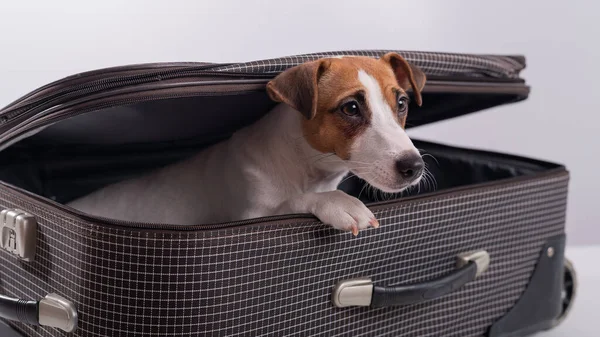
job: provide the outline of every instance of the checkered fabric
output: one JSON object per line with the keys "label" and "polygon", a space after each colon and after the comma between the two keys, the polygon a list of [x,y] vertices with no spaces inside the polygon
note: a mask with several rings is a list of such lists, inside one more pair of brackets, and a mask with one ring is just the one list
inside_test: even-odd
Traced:
{"label": "checkered fabric", "polygon": [[320,58],[345,55],[358,56],[379,57],[388,52],[396,52],[403,56],[408,62],[417,66],[428,75],[447,76],[458,75],[478,77],[487,76],[495,78],[507,78],[511,79],[518,78],[520,71],[525,68],[525,61],[523,57],[515,56],[503,56],[448,53],[387,50],[386,50],[367,50],[363,51],[342,51],[315,53],[242,63],[233,64],[210,69],[214,71],[259,74],[277,74],[289,68],[305,62],[316,60]]}
{"label": "checkered fabric", "polygon": [[525,68],[525,58],[520,56],[505,56],[450,53],[383,50],[364,50],[360,51],[337,51],[300,55],[242,63],[224,64],[199,62],[163,63],[148,65],[137,65],[103,69],[71,76],[48,85],[25,96],[0,110],[0,126],[10,118],[12,114],[24,109],[33,114],[105,91],[109,88],[113,89],[137,86],[160,81],[175,75],[169,74],[158,75],[162,71],[184,74],[192,74],[200,81],[205,78],[214,79],[215,74],[225,74],[229,77],[250,77],[271,78],[287,69],[302,63],[326,57],[347,55],[377,57],[391,51],[399,53],[411,63],[421,68],[427,76],[458,77],[462,79],[493,80],[518,80],[520,72]]}
{"label": "checkered fabric", "polygon": [[[568,173],[562,171],[523,179],[510,179],[499,183],[401,201],[374,209],[382,227],[364,231],[357,237],[334,230],[308,218],[211,230],[141,229],[103,225],[87,222],[29,198],[4,186],[0,188],[0,206],[23,209],[35,215],[40,225],[35,262],[25,263],[5,252],[0,252],[0,293],[21,298],[38,299],[53,291],[75,302],[80,316],[79,326],[72,336],[442,336],[480,336],[513,306],[525,289],[545,241],[564,232]],[[394,285],[421,282],[439,277],[453,270],[457,253],[484,248],[491,256],[491,266],[481,277],[450,295],[424,303],[388,308],[334,308],[330,301],[332,288],[338,280],[367,276],[373,279],[376,285]],[[60,336],[64,334],[52,328],[13,324],[28,336]]]}

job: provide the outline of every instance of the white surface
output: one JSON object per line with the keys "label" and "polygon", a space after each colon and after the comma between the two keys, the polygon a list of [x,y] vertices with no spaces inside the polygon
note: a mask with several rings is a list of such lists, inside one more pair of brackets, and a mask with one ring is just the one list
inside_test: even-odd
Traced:
{"label": "white surface", "polygon": [[595,193],[600,187],[596,165],[599,142],[597,133],[600,123],[600,104],[597,98],[600,52],[597,41],[600,30],[598,1],[575,0],[571,1],[519,0],[490,1],[468,0],[458,2],[443,0],[418,1],[354,0],[201,1],[191,0],[167,1],[139,0],[117,1],[40,0],[36,1],[2,1],[0,5],[0,106],[7,104],[33,89],[68,75],[102,67],[156,61],[243,61],[310,52],[346,49],[394,49],[489,53],[515,53],[527,55],[529,65],[524,75],[533,88],[530,99],[520,104],[492,109],[488,111],[419,129],[410,133],[426,139],[525,155],[567,164],[573,174],[570,192],[568,223],[569,244],[600,243],[600,215],[595,204]]}
{"label": "white surface", "polygon": [[567,247],[565,256],[573,262],[577,275],[579,284],[574,304],[571,311],[563,323],[553,329],[543,333],[536,334],[536,337],[595,337],[600,336],[600,317],[599,313],[600,293],[600,271],[598,261],[600,261],[600,246],[583,246],[579,247]]}

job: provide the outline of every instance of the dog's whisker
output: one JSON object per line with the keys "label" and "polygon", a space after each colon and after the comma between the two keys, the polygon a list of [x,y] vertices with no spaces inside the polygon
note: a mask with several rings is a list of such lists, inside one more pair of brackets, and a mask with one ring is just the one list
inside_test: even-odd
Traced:
{"label": "dog's whisker", "polygon": [[389,201],[395,198],[395,193],[385,193],[387,194],[387,198],[386,201]]}
{"label": "dog's whisker", "polygon": [[[364,164],[356,165],[355,163],[354,167],[359,168],[370,168],[373,166]],[[340,161],[338,160],[334,160],[330,161],[325,161],[322,163],[340,163]]]}
{"label": "dog's whisker", "polygon": [[424,174],[425,172],[425,176],[430,183],[431,183],[433,191],[437,190],[437,182],[434,175],[433,174],[429,169],[426,163]]}
{"label": "dog's whisker", "polygon": [[427,165],[425,165],[422,179],[425,190],[426,191],[430,191],[430,182],[429,177],[430,177]]}
{"label": "dog's whisker", "polygon": [[335,154],[331,152],[328,153],[321,153],[311,156],[305,158],[308,159],[313,159],[317,157],[328,156]]}
{"label": "dog's whisker", "polygon": [[297,141],[301,139],[306,139],[306,137],[311,136],[317,135],[318,133],[319,132],[315,132],[315,133],[307,135],[305,134],[303,134],[297,137],[293,137],[292,139],[293,141]]}
{"label": "dog's whisker", "polygon": [[356,173],[352,173],[348,176],[343,179],[339,184],[339,185],[352,178],[357,177],[359,176],[357,175],[367,175],[373,172],[354,172]]}
{"label": "dog's whisker", "polygon": [[360,178],[362,177],[360,176],[365,176],[369,174],[373,174],[374,172],[368,170],[364,171],[353,170],[351,173]]}
{"label": "dog's whisker", "polygon": [[439,162],[432,154],[428,153],[422,153],[421,156],[422,158],[429,157],[433,159],[436,163],[439,167],[440,166]]}
{"label": "dog's whisker", "polygon": [[373,186],[372,187],[372,188],[376,198],[375,197],[376,202],[377,202],[381,201],[380,196],[381,191]]}
{"label": "dog's whisker", "polygon": [[432,191],[434,190],[432,180],[431,182],[431,177],[428,173],[426,177],[427,178],[426,181],[427,187],[427,191]]}
{"label": "dog's whisker", "polygon": [[435,188],[431,174],[428,172],[427,176],[428,190],[430,191],[434,191],[435,189]]}
{"label": "dog's whisker", "polygon": [[363,186],[360,191],[357,198],[360,199],[360,197],[365,188],[365,187],[369,184],[365,182],[363,185]]}
{"label": "dog's whisker", "polygon": [[410,186],[406,188],[400,192],[402,197],[406,197],[410,196],[412,191],[414,187],[415,186]]}
{"label": "dog's whisker", "polygon": [[408,195],[410,188],[410,187],[407,188],[399,192],[399,197],[401,197],[401,198],[405,196],[405,194]]}
{"label": "dog's whisker", "polygon": [[430,191],[433,187],[433,183],[431,181],[431,175],[427,169],[426,167],[425,170],[425,181],[427,184],[427,190]]}
{"label": "dog's whisker", "polygon": [[335,156],[335,153],[330,153],[332,154],[329,154],[323,157],[319,158],[312,162],[313,165],[322,160],[328,158],[332,156]]}
{"label": "dog's whisker", "polygon": [[372,187],[368,182],[364,181],[363,187],[359,193],[357,198],[360,199],[360,197],[363,191],[366,189],[367,193],[367,197],[369,197],[369,189]]}
{"label": "dog's whisker", "polygon": [[352,178],[356,177],[356,174],[350,174],[350,175],[341,180],[339,184],[340,185],[346,181]]}
{"label": "dog's whisker", "polygon": [[349,163],[358,164],[373,165],[373,163],[359,161],[353,160],[345,160],[345,162]]}

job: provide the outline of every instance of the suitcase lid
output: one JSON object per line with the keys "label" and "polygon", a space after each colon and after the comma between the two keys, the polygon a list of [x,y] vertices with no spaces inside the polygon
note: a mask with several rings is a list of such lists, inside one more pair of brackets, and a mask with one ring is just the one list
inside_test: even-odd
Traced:
{"label": "suitcase lid", "polygon": [[[262,112],[253,112],[256,116],[246,118],[250,122],[268,111],[276,103],[269,100],[264,89],[267,82],[283,71],[299,64],[321,58],[344,55],[378,57],[392,51],[399,53],[409,62],[421,68],[427,76],[428,80],[422,94],[424,104],[420,107],[411,107],[407,122],[408,128],[443,120],[501,105],[527,99],[529,88],[519,74],[525,67],[525,58],[521,56],[501,55],[483,55],[429,52],[382,50],[361,51],[343,51],[308,54],[241,63],[224,64],[191,62],[142,64],[102,69],[73,75],[49,84],[31,92],[0,110],[0,147],[6,147],[8,142],[13,143],[15,137],[21,138],[27,132],[54,122],[88,112],[107,109],[117,106],[129,106],[146,102],[195,97],[194,109],[218,95],[237,96],[240,100],[250,92],[263,97],[257,106]],[[232,120],[245,118],[237,112],[226,117],[221,110],[219,114],[209,113],[209,117],[221,118],[220,124],[236,123]],[[89,127],[103,124],[93,122]],[[245,104],[254,104],[252,100]]]}

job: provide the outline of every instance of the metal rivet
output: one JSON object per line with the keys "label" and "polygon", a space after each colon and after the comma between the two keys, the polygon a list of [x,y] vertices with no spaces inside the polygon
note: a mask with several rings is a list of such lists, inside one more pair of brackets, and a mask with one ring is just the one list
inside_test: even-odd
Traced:
{"label": "metal rivet", "polygon": [[549,247],[547,250],[547,256],[551,258],[553,257],[554,253],[554,249],[553,247]]}

